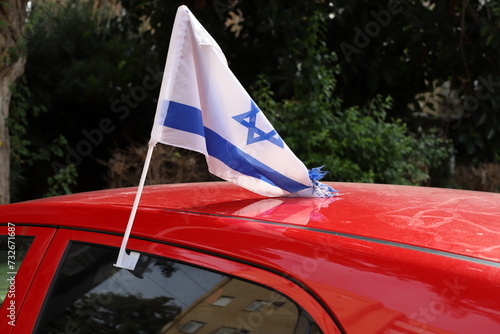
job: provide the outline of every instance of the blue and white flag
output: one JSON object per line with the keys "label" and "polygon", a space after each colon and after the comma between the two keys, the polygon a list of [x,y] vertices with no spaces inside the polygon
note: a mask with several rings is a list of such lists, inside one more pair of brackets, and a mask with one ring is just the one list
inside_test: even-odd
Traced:
{"label": "blue and white flag", "polygon": [[308,197],[317,196],[328,197],[334,195],[335,190],[310,179],[309,171],[288,147],[228,67],[227,61],[219,46],[189,10],[186,6],[180,6],[177,12],[172,33],[150,144],[163,143],[199,152],[205,155],[210,173],[261,195],[274,197],[291,195]]}

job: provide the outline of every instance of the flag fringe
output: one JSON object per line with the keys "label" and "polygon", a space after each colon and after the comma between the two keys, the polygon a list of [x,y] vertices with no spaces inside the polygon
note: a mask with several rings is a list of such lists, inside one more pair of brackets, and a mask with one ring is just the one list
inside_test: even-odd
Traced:
{"label": "flag fringe", "polygon": [[333,197],[339,195],[339,191],[335,190],[330,186],[318,182],[329,172],[321,170],[324,166],[319,166],[321,167],[316,167],[309,170],[309,177],[312,183],[313,191],[314,196],[319,197]]}

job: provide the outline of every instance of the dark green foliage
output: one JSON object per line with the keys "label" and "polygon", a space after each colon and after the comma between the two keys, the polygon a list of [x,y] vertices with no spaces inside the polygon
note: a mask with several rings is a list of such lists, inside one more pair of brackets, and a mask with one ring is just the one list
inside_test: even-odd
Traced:
{"label": "dark green foliage", "polygon": [[[28,130],[30,126],[28,119],[36,122],[41,115],[48,112],[43,106],[33,105],[30,104],[31,94],[26,84],[25,80],[20,80],[13,91],[12,102],[12,106],[7,123],[10,132],[11,148],[11,199],[14,202],[23,198],[22,189],[27,186],[29,180],[25,176],[26,171],[32,169],[39,170],[44,168],[54,159],[62,158],[64,154],[63,149],[67,142],[65,137],[61,134],[54,136],[51,142],[39,142]],[[76,169],[72,164],[58,171],[47,171],[43,180],[37,183],[43,189],[49,189],[42,195],[49,196],[72,193],[71,187],[76,184],[77,173]]]}
{"label": "dark green foliage", "polygon": [[392,106],[392,99],[377,96],[365,107],[352,106],[344,109],[341,99],[335,95],[336,83],[336,75],[340,70],[334,54],[329,54],[323,41],[324,27],[324,17],[316,13],[308,19],[305,39],[296,44],[294,51],[303,55],[301,66],[296,75],[300,80],[294,81],[295,93],[294,98],[275,101],[270,86],[264,77],[260,77],[254,95],[258,104],[269,117],[289,146],[310,168],[324,165],[326,170],[331,171],[327,178],[331,180],[345,181],[408,184],[420,184],[429,178],[429,169],[443,164],[448,154],[449,144],[432,133],[415,135],[410,132],[401,120],[389,119],[387,115]]}
{"label": "dark green foliage", "polygon": [[[339,92],[348,106],[366,103],[378,94],[393,96],[394,108],[389,112],[391,116],[404,119],[414,131],[421,126],[439,128],[442,133],[452,139],[458,163],[494,162],[500,158],[500,113],[498,95],[500,84],[499,48],[500,44],[500,21],[499,0],[481,1],[476,0],[450,1],[391,0],[383,1],[353,0],[335,0],[332,9],[336,16],[329,24],[327,42],[329,49],[338,53],[341,70],[339,77]],[[408,105],[418,108],[416,94],[431,91],[448,81],[458,97],[458,101],[439,100],[444,106],[432,123],[415,115]],[[365,33],[371,22],[380,25],[380,31],[368,37],[369,42],[362,46],[356,28]],[[397,13],[389,16],[386,26],[376,16],[383,11],[387,11],[391,4],[397,4]],[[344,42],[358,48],[359,52],[345,54]],[[459,118],[451,117],[449,109],[460,110]],[[489,78],[492,85],[485,88],[481,78]]]}
{"label": "dark green foliage", "polygon": [[387,112],[391,107],[391,98],[376,97],[368,107],[351,107],[344,110],[340,108],[341,102],[338,98],[327,98],[334,85],[333,76],[327,76],[328,70],[323,68],[320,87],[324,88],[322,92],[316,88],[317,94],[311,94],[301,100],[285,100],[278,102],[273,99],[273,95],[266,81],[262,77],[254,94],[258,104],[267,114],[277,129],[290,147],[306,164],[310,168],[324,165],[329,172],[326,179],[340,181],[389,183],[418,185],[428,180],[430,168],[444,164],[449,151],[449,144],[432,133],[416,135],[411,134],[404,123],[399,120],[388,121]]}
{"label": "dark green foliage", "polygon": [[[23,167],[14,171],[14,177],[25,182],[13,182],[12,191],[20,195],[16,200],[101,188],[105,183],[102,176],[107,172],[99,161],[107,160],[113,145],[139,136],[146,137],[152,123],[160,82],[150,78],[154,75],[161,74],[161,67],[156,66],[158,57],[150,44],[145,44],[140,35],[117,17],[112,15],[104,7],[97,11],[93,9],[93,2],[70,1],[67,6],[34,4],[30,16],[30,23],[25,31],[29,57],[25,68],[26,96],[24,101],[13,100],[13,123],[23,127],[23,132],[12,131],[17,147],[26,151],[16,150],[13,157],[14,163],[21,162]],[[143,83],[147,74],[149,79],[147,89]],[[44,153],[58,147],[50,156]],[[45,158],[36,157],[43,154]],[[38,110],[46,110],[41,114]]]}

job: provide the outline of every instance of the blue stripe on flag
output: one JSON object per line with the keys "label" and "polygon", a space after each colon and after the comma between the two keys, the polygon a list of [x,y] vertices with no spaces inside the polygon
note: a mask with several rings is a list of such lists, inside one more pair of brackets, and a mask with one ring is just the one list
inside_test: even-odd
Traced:
{"label": "blue stripe on flag", "polygon": [[287,177],[259,161],[250,155],[244,152],[209,128],[205,128],[207,147],[209,155],[218,159],[232,169],[242,174],[253,177],[289,192],[294,193],[307,188],[308,186]]}
{"label": "blue stripe on flag", "polygon": [[188,132],[204,136],[204,130],[201,112],[200,110],[194,107],[172,101],[167,101],[168,107],[164,123],[164,126],[169,127]]}
{"label": "blue stripe on flag", "polygon": [[168,111],[164,122],[164,126],[199,135],[205,137],[208,154],[213,157],[218,159],[230,168],[242,174],[253,177],[289,192],[294,193],[310,187],[287,177],[276,171],[240,149],[238,147],[226,140],[214,131],[203,126],[201,111],[197,108],[176,102],[170,101],[168,105]]}

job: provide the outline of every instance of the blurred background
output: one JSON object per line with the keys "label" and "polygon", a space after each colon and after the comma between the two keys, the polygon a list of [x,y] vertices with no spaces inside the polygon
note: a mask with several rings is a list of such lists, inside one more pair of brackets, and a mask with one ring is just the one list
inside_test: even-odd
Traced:
{"label": "blurred background", "polygon": [[[186,4],[219,44],[226,55],[230,67],[288,145],[309,168],[323,165],[328,172],[324,180],[434,186],[499,192],[500,185],[500,1],[490,0],[387,0],[379,1],[357,0],[204,0],[182,1],[140,0],[5,0],[0,7],[0,179],[0,202],[13,202],[53,195],[126,186],[137,186],[144,161],[176,10],[179,5]],[[159,144],[155,150],[147,184],[214,180],[207,172],[203,155]]]}

